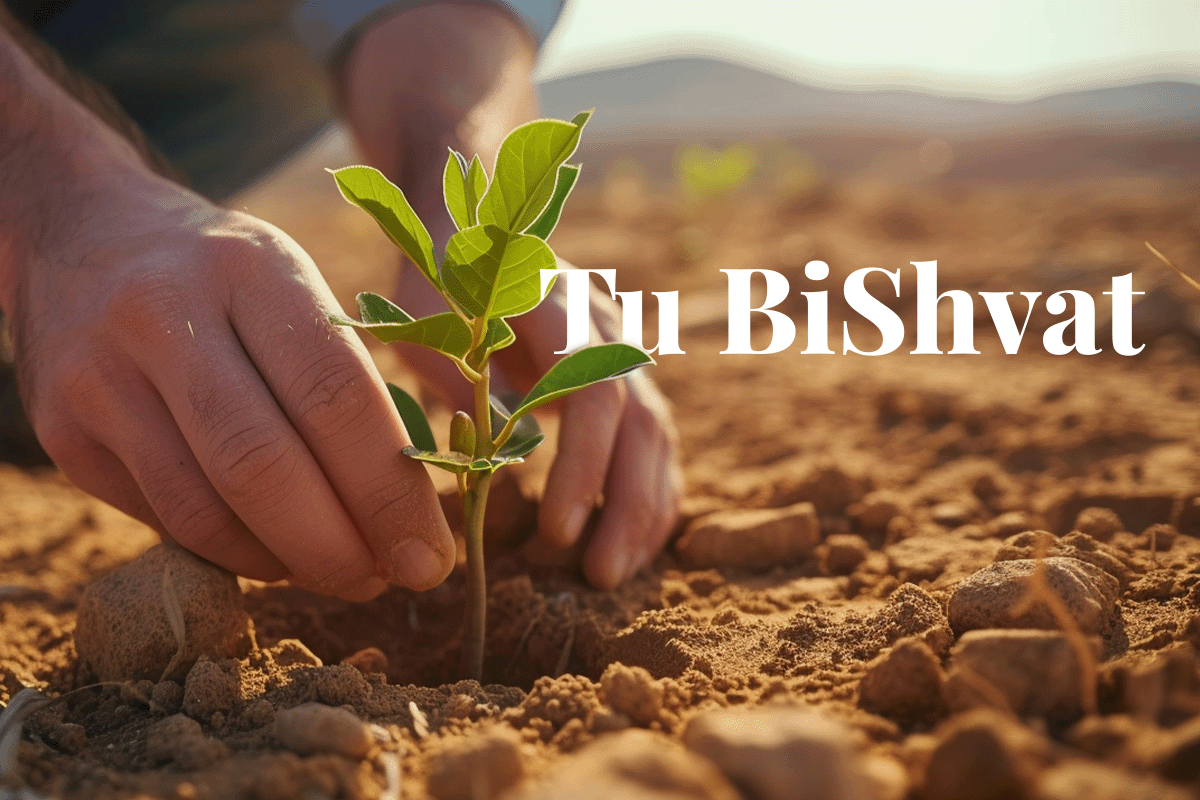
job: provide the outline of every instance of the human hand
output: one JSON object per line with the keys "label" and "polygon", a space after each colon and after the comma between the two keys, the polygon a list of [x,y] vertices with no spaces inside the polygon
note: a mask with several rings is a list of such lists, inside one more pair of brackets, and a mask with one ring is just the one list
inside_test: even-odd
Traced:
{"label": "human hand", "polygon": [[354,600],[369,599],[392,582],[423,590],[438,584],[454,565],[455,546],[425,470],[399,453],[409,442],[369,356],[358,338],[327,322],[327,314],[340,310],[310,258],[285,234],[250,216],[216,208],[164,181],[148,178],[78,217],[69,234],[45,243],[6,304],[16,347],[17,368],[27,412],[45,450],[73,482],[200,555],[239,574],[266,580],[289,578],[301,585]]}

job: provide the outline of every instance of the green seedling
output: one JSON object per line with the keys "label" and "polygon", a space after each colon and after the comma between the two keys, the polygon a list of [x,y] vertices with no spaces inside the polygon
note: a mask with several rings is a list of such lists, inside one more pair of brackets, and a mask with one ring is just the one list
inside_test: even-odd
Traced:
{"label": "green seedling", "polygon": [[486,577],[483,552],[484,516],[491,479],[497,469],[523,460],[544,438],[530,412],[556,399],[598,382],[614,379],[654,361],[645,351],[621,342],[583,348],[562,358],[518,401],[504,404],[490,393],[489,359],[498,351],[513,344],[516,336],[506,320],[533,310],[543,300],[540,270],[556,268],[556,259],[546,241],[554,229],[581,168],[567,162],[576,149],[590,110],[569,121],[541,119],[518,127],[502,141],[490,179],[477,155],[471,161],[451,149],[444,171],[444,201],[457,229],[437,259],[429,232],[400,190],[374,168],[356,165],[331,172],[346,200],[368,212],[446,301],[448,311],[417,319],[377,293],[358,295],[360,321],[334,315],[332,322],[357,327],[385,343],[403,341],[432,349],[449,359],[473,386],[474,409],[456,413],[450,426],[449,449],[440,450],[418,401],[391,384],[390,394],[412,441],[403,454],[456,475],[466,523],[468,598],[462,669],[467,678],[481,679],[486,625]]}

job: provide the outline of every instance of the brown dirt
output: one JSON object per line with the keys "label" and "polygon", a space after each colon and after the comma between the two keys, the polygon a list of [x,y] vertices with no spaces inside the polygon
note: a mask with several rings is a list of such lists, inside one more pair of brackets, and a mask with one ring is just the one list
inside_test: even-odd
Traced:
{"label": "brown dirt", "polygon": [[[768,752],[774,744],[741,743],[763,769],[700,781],[722,757],[686,748],[688,724],[721,708],[806,703],[839,721],[826,752],[850,759],[855,778],[835,778],[844,797],[1200,797],[1200,459],[1200,300],[1149,259],[1140,242],[1148,238],[1182,265],[1200,266],[1200,220],[1195,189],[1161,176],[1114,177],[1067,185],[934,182],[867,171],[788,196],[759,189],[705,207],[619,179],[583,192],[555,238],[559,252],[584,267],[617,266],[620,289],[682,290],[685,355],[661,359],[654,375],[677,407],[689,484],[680,532],[712,512],[796,508],[817,516],[820,540],[788,544],[789,561],[762,568],[712,550],[701,565],[670,548],[626,585],[609,593],[589,588],[573,563],[507,544],[492,554],[488,685],[454,681],[464,592],[461,571],[430,593],[394,591],[363,605],[321,598],[290,587],[242,583],[259,645],[244,660],[200,661],[184,683],[144,681],[84,691],[33,715],[19,753],[22,778],[45,796],[72,798],[381,798],[398,762],[401,797],[592,796],[570,781],[618,780],[622,797],[767,797]],[[1135,271],[1135,288],[1146,291],[1133,328],[1149,345],[1139,356],[1052,357],[1042,353],[1036,314],[1020,356],[1004,356],[984,314],[976,330],[980,356],[910,356],[831,356],[799,356],[802,344],[772,356],[724,356],[724,267],[769,266],[791,277],[794,295],[785,305],[803,336],[802,268],[811,257],[831,264],[831,347],[840,349],[840,277],[857,268],[939,259],[941,290],[1091,290],[1100,302],[1111,276]],[[71,638],[83,586],[151,546],[155,535],[76,490],[54,471],[0,466],[0,701],[31,685],[53,696],[88,683]],[[1023,716],[1000,688],[972,672],[945,614],[956,584],[994,562],[1044,556],[1077,558],[1113,577],[1120,593],[1095,641],[1071,652],[1088,666],[1092,697]],[[330,272],[379,249],[371,228],[321,184],[302,209],[285,208],[282,191],[247,196],[246,205],[294,232]],[[311,702],[342,708],[371,723],[369,742],[331,717],[332,744],[284,746],[279,712]],[[529,536],[530,505],[514,500],[508,540]],[[520,485],[534,488],[551,455],[536,454]],[[904,297],[892,304],[913,327],[910,273]],[[340,294],[383,286],[352,274]],[[987,648],[1023,647],[1020,635],[990,639]],[[613,734],[629,726],[649,729],[649,738]],[[801,735],[769,720],[780,740]],[[292,189],[316,185],[292,175]]]}

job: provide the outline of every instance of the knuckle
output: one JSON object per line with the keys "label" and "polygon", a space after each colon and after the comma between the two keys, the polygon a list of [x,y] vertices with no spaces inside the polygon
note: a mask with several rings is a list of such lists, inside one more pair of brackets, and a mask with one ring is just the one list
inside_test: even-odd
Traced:
{"label": "knuckle", "polygon": [[287,395],[288,405],[296,411],[298,425],[327,437],[344,437],[350,429],[379,415],[371,413],[374,407],[366,395],[367,380],[359,364],[342,354],[328,354],[315,360],[302,370]]}
{"label": "knuckle", "polygon": [[264,426],[257,425],[240,429],[222,439],[212,451],[210,462],[214,483],[220,483],[222,494],[234,506],[270,507],[281,501],[289,488],[295,473],[296,461],[286,442]]}

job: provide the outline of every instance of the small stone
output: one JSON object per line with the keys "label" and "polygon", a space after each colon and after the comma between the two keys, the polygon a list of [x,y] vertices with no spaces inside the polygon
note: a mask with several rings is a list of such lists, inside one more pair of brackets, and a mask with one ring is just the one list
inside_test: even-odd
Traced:
{"label": "small stone", "polygon": [[1032,797],[1034,780],[1048,746],[1034,734],[1003,714],[991,710],[979,709],[949,720],[938,732],[937,741],[925,765],[920,796],[925,800],[1021,800]]}
{"label": "small stone", "polygon": [[[995,563],[978,571],[959,584],[949,602],[948,611],[950,625],[957,634],[981,628],[1012,628],[1059,629],[1058,622],[1045,602],[1037,601],[1021,613],[1014,611],[1028,594],[1031,579],[1038,567],[1038,560],[1023,559]],[[1049,589],[1061,599],[1079,629],[1086,634],[1097,634],[1107,629],[1115,607],[1119,585],[1115,578],[1096,567],[1073,558],[1049,557],[1042,560]]]}
{"label": "small stone", "polygon": [[741,796],[713,764],[689,751],[662,735],[635,728],[601,737],[581,750],[545,779],[529,785],[525,790],[514,795],[515,800],[614,800],[740,800]]}
{"label": "small stone", "polygon": [[1048,532],[1035,530],[1024,532],[1008,538],[996,554],[995,561],[1035,559],[1041,556],[1074,558],[1097,567],[1117,579],[1121,587],[1127,586],[1133,575],[1145,570],[1135,564],[1131,557],[1115,546],[1102,543],[1085,533],[1076,530],[1058,539]]}
{"label": "small stone", "polygon": [[827,537],[825,541],[821,546],[825,568],[831,575],[847,575],[853,572],[858,565],[864,561],[870,552],[870,546],[861,536],[850,534],[834,534]]}
{"label": "small stone", "polygon": [[931,509],[931,519],[939,525],[951,528],[959,527],[973,520],[976,515],[973,507],[963,502],[955,501],[940,502]]}
{"label": "small stone", "polygon": [[491,800],[519,782],[525,774],[519,734],[509,728],[499,727],[461,739],[433,758],[426,787],[430,795],[441,800]]}
{"label": "small stone", "polygon": [[1147,527],[1141,535],[1146,541],[1146,547],[1160,553],[1171,550],[1179,534],[1176,527],[1167,523],[1157,523]]}
{"label": "small stone", "polygon": [[342,663],[325,667],[314,677],[314,681],[317,697],[324,705],[346,705],[358,707],[364,706],[371,691],[370,686],[363,674],[351,665]]}
{"label": "small stone", "polygon": [[72,723],[60,723],[52,728],[47,735],[48,741],[61,751],[70,755],[77,755],[83,750],[87,742],[86,730],[81,725]]}
{"label": "small stone", "polygon": [[204,721],[210,721],[215,714],[228,712],[240,700],[240,687],[236,671],[214,661],[203,660],[196,663],[188,673],[183,689],[182,709],[187,716]]}
{"label": "small stone", "polygon": [[282,639],[275,646],[265,649],[265,654],[273,660],[278,667],[298,666],[323,666],[322,660],[317,656],[302,642],[296,639]]}
{"label": "small stone", "polygon": [[849,729],[836,720],[805,708],[788,706],[766,706],[754,708],[736,708],[705,712],[692,719],[685,728],[682,739],[687,747],[710,760],[729,778],[759,800],[856,800],[866,795],[867,783],[853,746],[854,738]]}
{"label": "small stone", "polygon": [[[245,656],[249,649],[251,623],[245,612],[236,576],[176,545],[163,542],[149,549],[135,560],[93,581],[85,590],[79,604],[75,640],[78,656],[101,681],[181,679],[202,654],[214,659]],[[179,646],[167,614],[171,603],[165,592],[172,591],[182,613],[185,645],[181,658],[175,658]],[[176,659],[170,675],[162,674]],[[172,588],[164,589],[164,574],[170,571],[165,583]]]}
{"label": "small stone", "polygon": [[638,666],[626,666],[618,661],[609,665],[601,677],[599,698],[615,711],[626,716],[634,723],[645,726],[658,719],[662,709],[664,691],[661,682],[654,679],[645,668]]}
{"label": "small stone", "polygon": [[274,731],[276,739],[285,747],[301,755],[327,752],[340,754],[352,758],[364,758],[370,750],[372,739],[369,729],[358,717],[346,710],[315,703],[306,703],[295,707],[276,712]]}
{"label": "small stone", "polygon": [[367,647],[343,659],[342,663],[350,665],[364,674],[386,673],[388,666],[388,658],[382,651],[374,647]]}
{"label": "small stone", "polygon": [[749,569],[761,569],[796,562],[811,554],[819,542],[820,524],[813,503],[801,502],[784,508],[716,511],[693,520],[675,547],[688,567],[735,567]]}
{"label": "small stone", "polygon": [[1109,508],[1101,507],[1087,507],[1080,511],[1076,518],[1073,529],[1084,533],[1101,542],[1108,542],[1115,534],[1125,530],[1124,524],[1116,512]]}
{"label": "small stone", "polygon": [[1097,759],[1103,760],[1115,757],[1122,753],[1136,737],[1143,736],[1148,741],[1153,740],[1157,732],[1152,724],[1125,714],[1113,714],[1106,716],[1087,716],[1071,727],[1066,733],[1065,739],[1081,751]]}
{"label": "small stone", "polygon": [[177,713],[181,710],[184,692],[183,687],[175,681],[162,681],[152,688],[150,698],[150,705],[151,709],[160,713],[171,714]]}
{"label": "small stone", "polygon": [[867,755],[862,761],[865,778],[873,791],[864,796],[864,800],[904,800],[909,795],[910,783],[908,772],[902,763],[891,757],[879,755]]}
{"label": "small stone", "polygon": [[1075,761],[1053,767],[1043,772],[1038,781],[1038,800],[1188,800],[1195,797],[1187,789],[1167,783],[1151,776],[1137,775],[1102,764]]}
{"label": "small stone", "polygon": [[850,506],[847,510],[847,515],[856,522],[861,530],[872,533],[876,533],[884,531],[892,519],[902,513],[904,506],[902,498],[894,492],[887,490],[877,490],[867,494],[859,501]]}
{"label": "small stone", "polygon": [[1002,513],[987,522],[984,527],[987,534],[993,538],[1004,539],[1014,535],[1040,527],[1042,522],[1033,515],[1023,511],[1015,510]]}
{"label": "small stone", "polygon": [[154,764],[173,762],[185,770],[199,770],[230,755],[228,747],[221,741],[204,736],[200,725],[194,720],[180,713],[155,722],[147,731],[146,756]]}
{"label": "small stone", "polygon": [[247,705],[243,710],[240,716],[240,722],[252,728],[262,728],[274,724],[275,712],[273,704],[264,698],[258,698]]}
{"label": "small stone", "polygon": [[[1077,716],[1083,708],[1082,666],[1071,640],[1063,633],[1057,631],[988,629],[971,631],[962,635],[952,650],[951,668],[945,688],[947,700],[953,710],[994,705],[997,694],[1010,709],[1023,716]],[[1089,644],[1098,652],[1098,641]]]}
{"label": "small stone", "polygon": [[907,637],[900,640],[889,650],[869,664],[859,687],[859,705],[865,709],[892,718],[908,721],[926,721],[935,719],[945,714],[945,705],[942,695],[943,670],[935,653],[923,640],[915,637]]}

